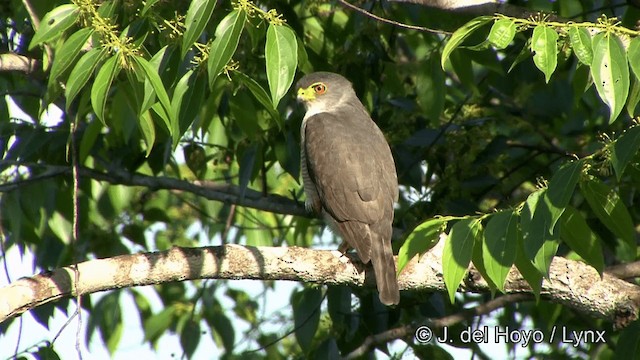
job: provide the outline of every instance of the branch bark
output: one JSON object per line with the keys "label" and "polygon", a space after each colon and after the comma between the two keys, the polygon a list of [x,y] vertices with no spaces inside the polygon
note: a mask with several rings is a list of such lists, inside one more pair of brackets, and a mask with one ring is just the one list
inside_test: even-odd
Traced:
{"label": "branch bark", "polygon": [[4,54],[0,54],[0,72],[21,72],[26,75],[35,76],[42,76],[42,64],[40,60],[33,59],[28,57],[16,54],[10,53],[6,53]]}
{"label": "branch bark", "polygon": [[[79,167],[79,176],[118,185],[142,186],[152,190],[157,190],[161,189],[188,192],[208,199],[280,214],[299,216],[312,218],[314,216],[305,210],[304,205],[286,197],[274,194],[263,195],[260,191],[245,188],[244,195],[238,186],[225,183],[202,182],[198,181],[194,182],[163,176],[154,176],[132,173],[119,169],[110,169],[106,172],[84,167]],[[9,183],[0,184],[0,193],[11,191],[26,183],[39,181],[60,176],[71,176],[72,168],[68,166],[34,165],[16,163],[13,165],[19,165],[43,169],[41,173]]]}
{"label": "branch bark", "polygon": [[[78,264],[78,284],[74,283],[75,279],[74,268],[70,266],[18,280],[0,289],[0,323],[38,306],[64,297],[79,296],[101,291],[137,286],[198,279],[231,279],[286,280],[320,284],[376,287],[371,268],[363,265],[354,254],[343,255],[337,251],[316,250],[294,247],[252,247],[236,245],[220,246],[196,248],[175,248],[161,252],[142,253],[88,261]],[[556,257],[552,262],[549,279],[542,282],[542,293],[544,298],[567,306],[597,318],[609,319],[618,327],[624,327],[638,317],[640,305],[640,287],[606,274],[601,278],[593,268],[583,263]],[[441,263],[442,241],[419,260],[415,259],[409,263],[399,278],[400,289],[406,291],[445,291]],[[532,290],[514,267],[505,286],[507,293],[528,293]],[[489,292],[489,286],[472,267],[468,279],[462,287],[462,291]]]}

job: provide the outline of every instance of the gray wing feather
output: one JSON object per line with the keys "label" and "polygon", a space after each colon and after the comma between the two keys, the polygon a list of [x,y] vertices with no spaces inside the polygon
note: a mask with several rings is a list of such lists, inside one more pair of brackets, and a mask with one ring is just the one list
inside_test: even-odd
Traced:
{"label": "gray wing feather", "polygon": [[333,225],[348,244],[356,250],[361,260],[366,263],[372,260],[382,301],[386,303],[397,303],[399,296],[394,263],[390,244],[393,215],[393,205],[398,196],[398,190],[395,166],[389,147],[382,133],[369,118],[357,119],[356,116],[369,116],[365,113],[357,114],[347,114],[336,111],[337,116],[327,113],[319,113],[307,119],[304,130],[307,169],[321,200],[322,208],[333,221]]}

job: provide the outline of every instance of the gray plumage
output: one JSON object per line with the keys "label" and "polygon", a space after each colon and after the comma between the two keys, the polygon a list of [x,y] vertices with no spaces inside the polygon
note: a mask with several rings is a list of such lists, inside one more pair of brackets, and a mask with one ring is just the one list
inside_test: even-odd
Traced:
{"label": "gray plumage", "polygon": [[363,264],[372,261],[381,302],[387,305],[399,303],[399,293],[391,245],[391,240],[394,204],[398,197],[398,188],[395,164],[389,147],[383,134],[373,121],[355,93],[350,82],[339,74],[319,72],[304,76],[297,84],[298,99],[304,103],[307,110],[301,128],[301,167],[308,208],[322,215],[325,220],[342,238],[348,246],[341,245],[341,249],[355,248]]}

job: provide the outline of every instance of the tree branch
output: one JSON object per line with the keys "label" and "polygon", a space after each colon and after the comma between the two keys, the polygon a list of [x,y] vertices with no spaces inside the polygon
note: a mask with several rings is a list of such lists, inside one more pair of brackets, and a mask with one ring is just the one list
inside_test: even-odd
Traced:
{"label": "tree branch", "polygon": [[374,345],[387,343],[393,340],[407,338],[415,336],[417,330],[421,327],[426,325],[430,331],[437,332],[445,327],[449,327],[468,319],[481,315],[487,314],[497,309],[504,307],[510,303],[526,301],[533,299],[532,294],[520,293],[504,295],[472,308],[466,309],[458,313],[436,319],[426,319],[421,322],[413,322],[407,325],[395,328],[373,335],[367,337],[359,347],[355,349],[344,358],[345,360],[357,358],[365,354]]}
{"label": "tree branch", "polygon": [[[142,186],[154,190],[162,189],[188,192],[208,199],[280,214],[292,215],[306,217],[313,217],[313,215],[307,212],[302,204],[281,195],[272,194],[265,196],[260,192],[252,189],[246,189],[243,196],[239,187],[234,185],[223,183],[199,182],[201,181],[192,182],[164,176],[151,176],[139,174],[133,174],[121,169],[109,169],[108,173],[80,166],[79,171],[80,176],[119,185]],[[43,173],[33,175],[28,178],[6,183],[0,185],[0,193],[11,191],[27,183],[39,181],[58,176],[72,176],[72,168],[67,166],[58,166],[17,163],[13,165],[43,168]]]}
{"label": "tree branch", "polygon": [[[330,285],[362,286],[375,287],[375,282],[371,268],[363,265],[354,254],[343,255],[337,251],[315,250],[293,247],[248,247],[236,245],[226,245],[213,247],[191,248],[175,248],[161,252],[142,253],[88,261],[78,264],[79,283],[74,283],[74,267],[66,267],[18,280],[0,289],[0,322],[43,304],[65,297],[83,295],[112,289],[198,279],[232,279],[285,280]],[[638,317],[640,305],[640,287],[606,274],[601,278],[595,269],[583,263],[556,257],[551,264],[549,279],[542,282],[542,293],[544,298],[567,306],[597,318],[602,318],[612,321],[618,327],[624,327]],[[442,275],[441,257],[443,241],[419,259],[412,260],[399,277],[400,290],[433,292],[446,290]],[[508,277],[505,287],[508,294],[530,293],[531,289],[514,267]],[[472,267],[469,276],[461,290],[487,293],[491,289]]]}
{"label": "tree branch", "polygon": [[21,72],[26,75],[37,76],[42,76],[42,65],[41,61],[24,56],[12,53],[7,53],[3,54],[0,54],[0,72]]}

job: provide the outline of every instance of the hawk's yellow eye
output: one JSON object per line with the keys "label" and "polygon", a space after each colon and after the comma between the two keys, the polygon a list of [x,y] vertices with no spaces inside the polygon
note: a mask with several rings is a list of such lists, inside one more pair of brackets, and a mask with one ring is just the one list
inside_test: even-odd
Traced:
{"label": "hawk's yellow eye", "polygon": [[326,87],[324,84],[320,83],[319,83],[312,86],[313,89],[316,94],[321,95],[325,93],[326,91]]}

